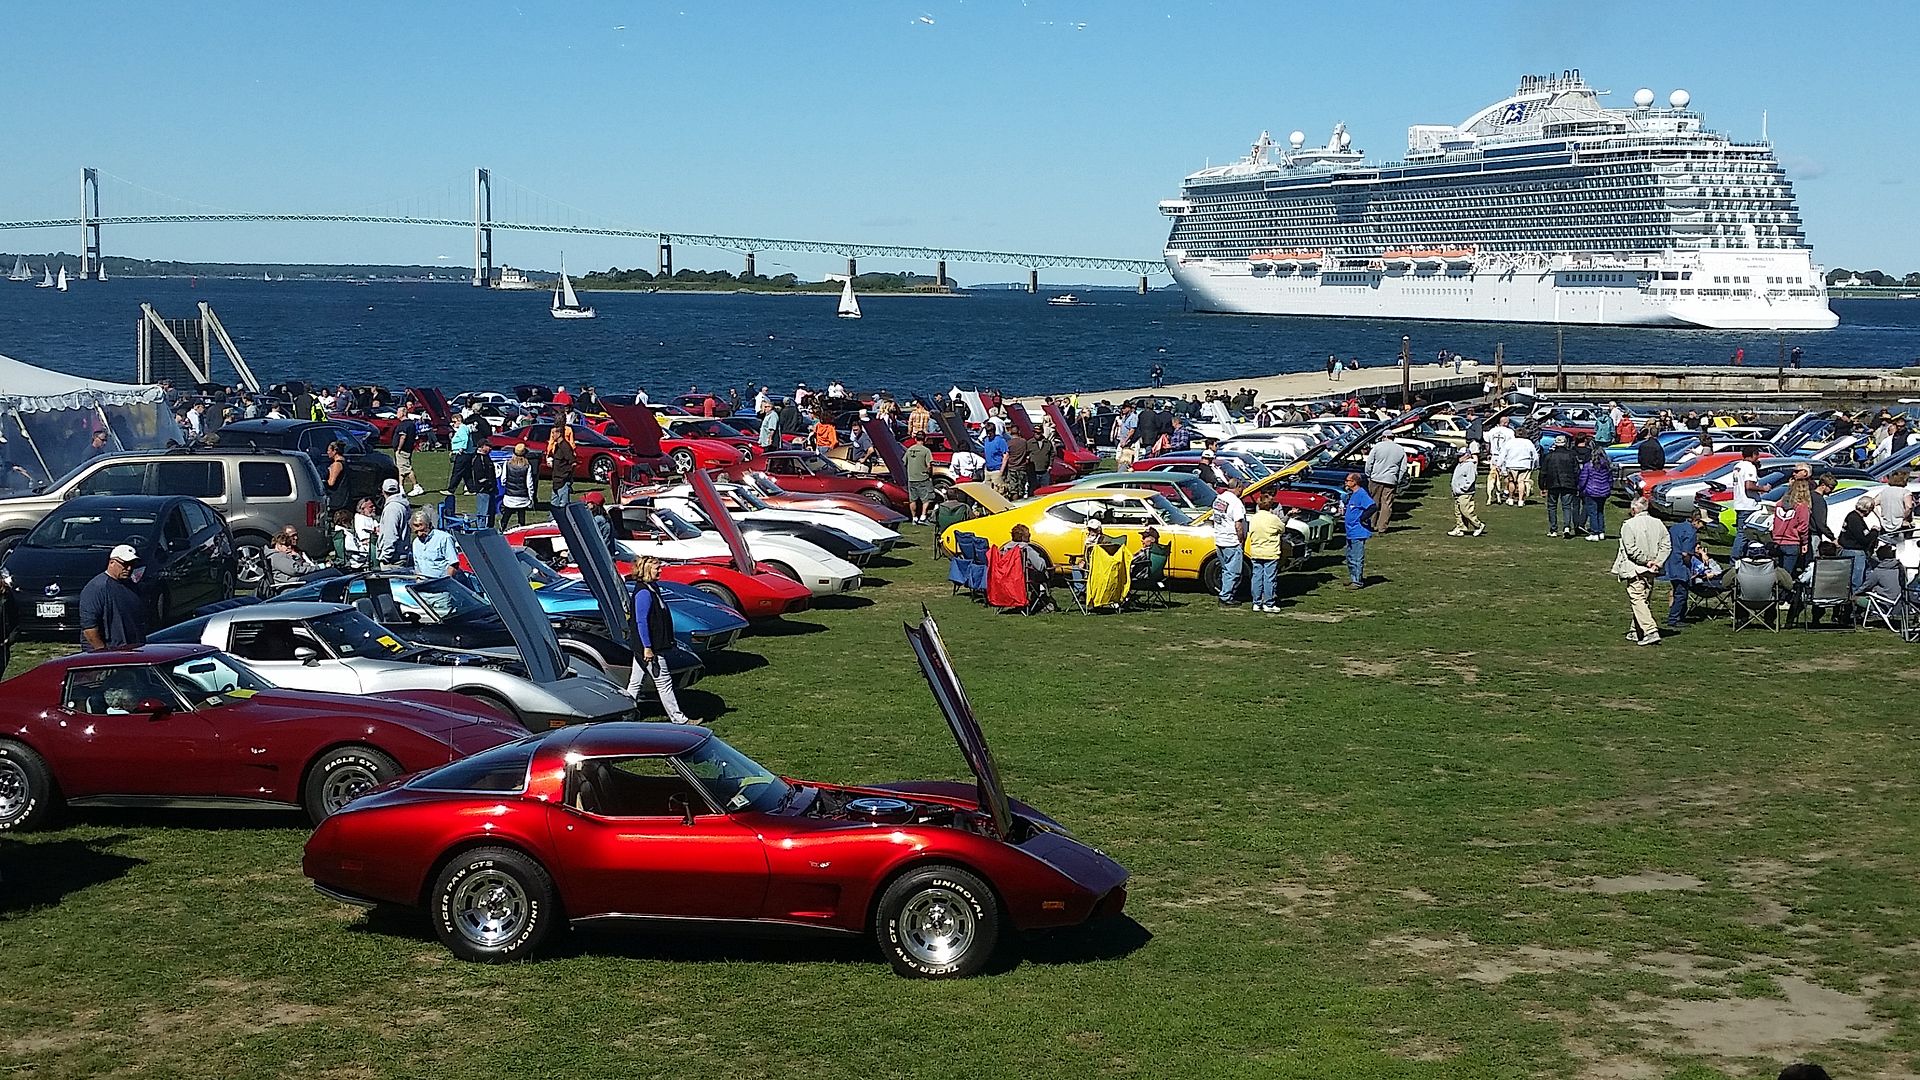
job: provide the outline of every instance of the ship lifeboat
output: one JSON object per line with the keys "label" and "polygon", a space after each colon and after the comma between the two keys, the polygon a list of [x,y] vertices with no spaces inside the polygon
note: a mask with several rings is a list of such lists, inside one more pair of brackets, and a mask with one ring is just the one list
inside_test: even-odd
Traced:
{"label": "ship lifeboat", "polygon": [[1394,269],[1403,269],[1413,264],[1414,260],[1410,251],[1386,251],[1380,260],[1386,267]]}
{"label": "ship lifeboat", "polygon": [[1445,258],[1436,252],[1424,251],[1413,254],[1413,260],[1416,265],[1424,269],[1437,269],[1445,264]]}
{"label": "ship lifeboat", "polygon": [[1321,265],[1323,258],[1323,252],[1300,252],[1294,254],[1297,264],[1303,267],[1317,267]]}
{"label": "ship lifeboat", "polygon": [[1442,256],[1449,267],[1456,268],[1465,268],[1473,266],[1476,261],[1476,252],[1471,248],[1443,252]]}
{"label": "ship lifeboat", "polygon": [[1256,273],[1273,271],[1275,265],[1275,261],[1271,254],[1257,253],[1249,256],[1249,263],[1252,271]]}

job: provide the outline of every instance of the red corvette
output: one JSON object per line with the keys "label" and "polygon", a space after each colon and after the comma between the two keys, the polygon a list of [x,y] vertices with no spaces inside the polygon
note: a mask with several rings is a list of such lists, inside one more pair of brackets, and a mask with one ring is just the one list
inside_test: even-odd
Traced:
{"label": "red corvette", "polygon": [[[750,621],[803,612],[810,606],[811,594],[806,586],[764,564],[756,564],[752,573],[745,573],[727,559],[715,558],[667,562],[662,566],[662,579],[695,587],[734,608]],[[505,535],[509,545],[533,551],[541,560],[569,577],[580,577],[580,569],[568,556],[557,525],[550,522],[511,529]],[[616,566],[623,576],[631,571],[632,563],[617,560]]]}
{"label": "red corvette", "polygon": [[202,645],[151,645],[135,651],[87,653],[46,661],[0,686],[0,832],[34,826],[65,805],[303,808],[316,823],[351,799],[396,777],[499,746],[525,735],[525,727],[455,694],[423,690],[374,697],[280,690],[229,655]]}
{"label": "red corvette", "polygon": [[668,435],[661,427],[653,411],[646,407],[606,402],[607,418],[592,421],[593,428],[607,439],[626,447],[642,459],[666,459],[675,473],[684,474],[695,469],[726,468],[752,460],[756,448],[717,439]]}
{"label": "red corvette", "polygon": [[890,529],[909,520],[906,515],[881,502],[846,493],[799,492],[790,490],[769,474],[742,466],[729,470],[715,472],[719,475],[752,488],[762,499],[777,508],[804,510],[822,504],[858,513]]}
{"label": "red corvette", "polygon": [[923,670],[973,772],[976,783],[920,782],[861,787],[810,784],[777,776],[702,728],[623,722],[583,725],[532,736],[365,796],[321,823],[307,844],[303,871],[323,893],[349,902],[425,908],[437,937],[462,959],[495,962],[529,958],[562,923],[652,922],[749,923],[873,936],[898,973],[920,977],[962,977],[981,971],[1005,932],[1074,926],[1122,911],[1127,870],[1044,815],[1007,797],[991,754],[929,616],[907,631]]}
{"label": "red corvette", "polygon": [[764,471],[773,477],[784,490],[798,493],[849,494],[901,512],[908,506],[907,493],[903,487],[881,477],[858,471],[853,467],[808,450],[775,450],[764,453]]}
{"label": "red corvette", "polygon": [[[573,428],[576,440],[576,476],[584,476],[601,483],[610,483],[617,477],[626,477],[635,470],[656,467],[660,463],[635,456],[624,444],[608,438],[584,424],[576,424]],[[491,435],[488,441],[490,447],[509,450],[523,442],[531,453],[538,456],[541,477],[551,477],[551,471],[546,455],[553,424],[551,420],[543,419]]]}

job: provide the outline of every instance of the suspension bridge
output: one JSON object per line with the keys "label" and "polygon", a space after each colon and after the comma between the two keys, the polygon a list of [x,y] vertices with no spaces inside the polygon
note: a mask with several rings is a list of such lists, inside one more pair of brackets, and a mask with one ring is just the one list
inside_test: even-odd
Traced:
{"label": "suspension bridge", "polygon": [[497,231],[648,239],[656,243],[656,274],[671,278],[675,244],[734,252],[744,258],[745,274],[755,274],[757,252],[780,252],[841,255],[846,258],[848,276],[858,273],[858,260],[865,257],[934,262],[937,280],[945,283],[947,262],[1017,267],[1028,270],[1027,291],[1038,292],[1040,270],[1058,268],[1110,271],[1137,274],[1139,291],[1146,292],[1149,277],[1168,273],[1162,261],[946,247],[740,236],[636,227],[615,223],[515,184],[514,212],[501,218],[494,215],[494,179],[487,168],[475,168],[471,186],[471,216],[455,216],[443,191],[431,209],[423,209],[419,197],[354,212],[260,212],[210,207],[151,190],[133,181],[108,174],[126,193],[161,199],[165,205],[141,207],[136,212],[102,213],[100,190],[102,170],[81,169],[79,215],[0,221],[0,230],[42,230],[78,228],[81,234],[80,280],[88,280],[101,273],[102,231],[107,226],[236,222],[314,222],[472,229],[474,287],[489,287],[494,283],[493,234]]}

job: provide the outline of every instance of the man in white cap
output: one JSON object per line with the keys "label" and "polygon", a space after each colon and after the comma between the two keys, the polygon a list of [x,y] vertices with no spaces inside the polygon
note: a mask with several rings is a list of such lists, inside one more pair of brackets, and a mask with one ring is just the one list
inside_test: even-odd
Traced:
{"label": "man in white cap", "polygon": [[84,646],[87,651],[115,650],[137,648],[146,642],[146,606],[132,585],[133,571],[140,561],[138,553],[130,544],[120,544],[111,549],[105,570],[89,581],[80,595],[79,610]]}

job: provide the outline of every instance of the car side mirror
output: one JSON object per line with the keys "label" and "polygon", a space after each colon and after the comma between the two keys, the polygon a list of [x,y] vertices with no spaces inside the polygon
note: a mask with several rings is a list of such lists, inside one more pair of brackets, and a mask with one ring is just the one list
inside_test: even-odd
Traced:
{"label": "car side mirror", "polygon": [[316,666],[320,658],[319,651],[309,646],[297,646],[294,650],[294,659],[308,666]]}
{"label": "car side mirror", "polygon": [[695,817],[690,800],[683,794],[676,793],[668,797],[667,804],[670,809],[676,809],[681,813],[683,826],[692,827],[695,823]]}
{"label": "car side mirror", "polygon": [[162,719],[172,711],[171,706],[162,699],[157,697],[150,697],[139,700],[134,710],[136,713],[149,715],[150,719],[157,720]]}

